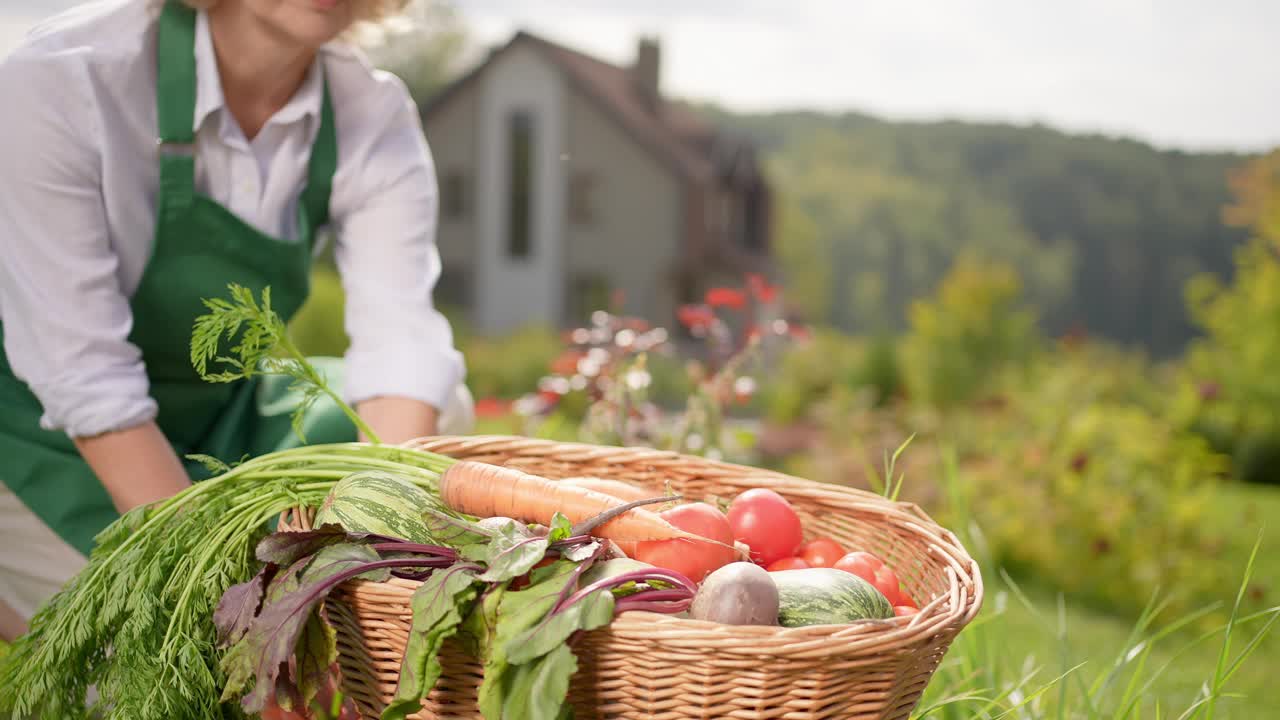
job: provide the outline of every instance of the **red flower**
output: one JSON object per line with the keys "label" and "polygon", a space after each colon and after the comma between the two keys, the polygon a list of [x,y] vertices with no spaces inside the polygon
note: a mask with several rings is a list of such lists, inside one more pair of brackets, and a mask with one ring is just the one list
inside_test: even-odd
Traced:
{"label": "red flower", "polygon": [[747,276],[747,283],[753,296],[760,302],[766,304],[772,303],[776,298],[778,291],[777,286],[769,285],[762,275],[750,272]]}
{"label": "red flower", "polygon": [[584,353],[576,351],[565,351],[550,364],[550,370],[553,374],[562,375],[571,375],[577,372],[578,364]]}
{"label": "red flower", "polygon": [[714,312],[709,308],[705,306],[695,305],[683,305],[677,311],[677,320],[686,328],[692,330],[709,326],[714,323],[715,318]]}
{"label": "red flower", "polygon": [[714,288],[707,291],[705,300],[706,304],[712,307],[729,307],[735,309],[741,309],[745,307],[747,299],[745,293],[740,290],[729,288]]}
{"label": "red flower", "polygon": [[510,413],[511,407],[511,403],[500,399],[489,397],[476,400],[475,409],[475,413],[477,417],[484,418],[495,418],[502,417]]}

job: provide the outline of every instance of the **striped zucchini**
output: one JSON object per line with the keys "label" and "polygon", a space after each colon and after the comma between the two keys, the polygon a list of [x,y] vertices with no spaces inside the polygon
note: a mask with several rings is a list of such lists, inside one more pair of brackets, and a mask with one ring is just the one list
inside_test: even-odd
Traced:
{"label": "striped zucchini", "polygon": [[894,616],[894,611],[884,595],[872,585],[854,574],[833,568],[808,568],[769,572],[779,591],[779,624],[785,627],[795,627],[811,625],[846,624],[865,619],[886,619]]}
{"label": "striped zucchini", "polygon": [[373,470],[355,473],[344,478],[335,484],[315,516],[314,527],[335,523],[350,533],[368,533],[402,539],[418,543],[429,544],[433,540],[421,514],[425,509],[436,504],[427,492],[407,479],[393,473]]}

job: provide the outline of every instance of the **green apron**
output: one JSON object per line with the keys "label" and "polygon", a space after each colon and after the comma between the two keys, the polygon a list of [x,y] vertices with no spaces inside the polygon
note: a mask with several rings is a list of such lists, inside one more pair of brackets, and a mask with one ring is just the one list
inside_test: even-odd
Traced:
{"label": "green apron", "polygon": [[[328,221],[329,194],[337,160],[336,132],[326,84],[321,125],[312,150],[307,185],[299,200],[299,240],[290,243],[261,233],[212,200],[196,192],[193,123],[196,99],[195,12],[177,2],[168,2],[159,20],[157,79],[160,183],[153,251],[131,303],[134,327],[129,338],[141,351],[158,413],[156,422],[179,455],[204,454],[229,462],[299,444],[291,428],[291,414],[300,398],[289,390],[290,379],[274,376],[225,384],[204,382],[191,366],[190,341],[194,319],[205,312],[203,298],[227,297],[229,283],[239,283],[258,294],[270,285],[273,307],[286,322],[307,299],[315,230]],[[65,433],[46,431],[38,426],[43,408],[26,385],[15,377],[4,353],[0,356],[0,480],[51,529],[82,553],[89,554],[95,535],[118,517],[109,495]],[[308,443],[355,441],[356,430],[339,408],[326,398],[309,410],[303,432]],[[342,387],[342,365],[334,358],[315,359],[333,387]],[[209,473],[197,462],[185,461],[193,480],[206,479]]]}

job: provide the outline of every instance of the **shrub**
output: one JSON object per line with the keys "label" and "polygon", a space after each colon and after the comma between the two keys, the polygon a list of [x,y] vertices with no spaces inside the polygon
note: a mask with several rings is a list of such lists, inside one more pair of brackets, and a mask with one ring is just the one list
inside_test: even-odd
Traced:
{"label": "shrub", "polygon": [[1155,589],[1170,589],[1179,594],[1170,611],[1187,609],[1186,603],[1220,598],[1222,579],[1213,560],[1217,541],[1205,530],[1205,510],[1219,480],[1228,470],[1227,462],[1200,437],[1184,431],[1138,402],[1116,379],[1125,375],[1064,354],[1043,365],[1023,388],[1010,393],[1005,406],[963,420],[969,432],[946,433],[967,440],[963,476],[979,501],[972,510],[1005,563],[1051,582],[1056,587],[1105,605],[1136,612]]}
{"label": "shrub", "polygon": [[348,347],[349,341],[344,328],[344,309],[345,297],[339,275],[331,266],[321,264],[316,267],[311,276],[311,292],[307,301],[299,310],[290,323],[290,332],[295,343],[303,353],[312,356],[342,356]]}
{"label": "shrub", "polygon": [[1032,359],[1038,341],[1034,315],[1022,305],[1020,279],[1010,266],[960,259],[942,281],[935,298],[914,303],[910,312],[910,329],[904,344],[907,388],[912,399],[937,407],[952,407],[978,398],[1001,369],[1023,367]]}
{"label": "shrub", "polygon": [[[898,464],[908,478],[902,498],[923,506],[951,528],[962,520],[950,514],[936,447],[954,446],[960,459],[960,479],[973,495],[972,517],[986,530],[996,560],[1076,597],[1125,612],[1137,613],[1155,587],[1177,593],[1182,603],[1223,599],[1214,559],[1220,540],[1207,530],[1206,509],[1228,464],[1203,438],[1185,431],[1160,413],[1162,385],[1152,381],[1153,369],[1140,355],[1089,345],[1042,354],[1036,365],[987,379],[985,400],[941,411],[916,401],[876,406],[866,393],[840,388],[816,407],[823,428],[817,448],[785,465],[786,470],[813,479],[879,490],[884,459],[911,436],[915,436]],[[1189,607],[1174,603],[1170,613]]]}
{"label": "shrub", "polygon": [[530,327],[505,336],[495,337],[474,336],[460,339],[459,348],[467,362],[467,385],[475,396],[514,399],[535,388],[551,363],[561,352],[561,342],[556,332],[545,328]]}
{"label": "shrub", "polygon": [[1280,483],[1280,373],[1275,372],[1280,354],[1280,256],[1270,242],[1259,237],[1238,250],[1235,280],[1228,287],[1212,276],[1198,276],[1188,287],[1188,301],[1194,318],[1206,333],[1189,346],[1182,383],[1171,410],[1181,422],[1213,441],[1216,446],[1232,455],[1237,475],[1246,481]]}
{"label": "shrub", "polygon": [[854,390],[869,389],[875,405],[882,405],[900,393],[902,381],[896,344],[892,337],[881,337],[869,341],[844,334],[834,329],[815,330],[805,342],[797,344],[781,355],[776,369],[761,383],[762,410],[772,422],[782,424],[810,419],[815,408],[839,388]]}

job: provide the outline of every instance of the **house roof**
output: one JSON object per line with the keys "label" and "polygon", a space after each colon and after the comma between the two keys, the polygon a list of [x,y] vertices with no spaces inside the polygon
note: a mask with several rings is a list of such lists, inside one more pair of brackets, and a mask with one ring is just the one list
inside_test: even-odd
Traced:
{"label": "house roof", "polygon": [[700,181],[711,178],[717,171],[713,149],[717,146],[718,131],[698,114],[684,106],[661,98],[653,110],[636,87],[631,68],[616,66],[521,30],[505,45],[491,53],[485,61],[432,98],[422,108],[423,117],[427,118],[476,82],[499,57],[522,45],[532,48],[560,69],[572,85],[653,153],[687,180]]}

